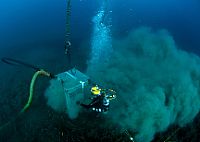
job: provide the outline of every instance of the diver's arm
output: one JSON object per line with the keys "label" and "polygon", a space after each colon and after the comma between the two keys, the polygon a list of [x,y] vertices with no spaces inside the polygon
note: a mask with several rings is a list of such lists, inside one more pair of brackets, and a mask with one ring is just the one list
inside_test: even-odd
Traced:
{"label": "diver's arm", "polygon": [[100,96],[95,97],[97,98],[93,98],[93,100],[89,105],[91,106],[99,102],[100,100]]}
{"label": "diver's arm", "polygon": [[94,99],[91,103],[87,105],[88,104],[83,104],[81,103],[80,105],[85,108],[89,109],[90,108],[95,104],[99,102],[99,99],[94,98]]}

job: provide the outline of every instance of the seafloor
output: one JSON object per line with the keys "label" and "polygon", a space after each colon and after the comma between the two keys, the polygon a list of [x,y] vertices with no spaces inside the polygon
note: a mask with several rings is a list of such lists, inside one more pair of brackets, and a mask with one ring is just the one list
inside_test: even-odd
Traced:
{"label": "seafloor", "polygon": [[[116,124],[111,123],[110,119],[106,115],[91,113],[92,112],[82,111],[77,119],[73,120],[68,119],[67,114],[58,113],[56,112],[46,105],[46,101],[43,94],[43,91],[48,83],[45,79],[37,85],[36,89],[37,95],[35,95],[33,103],[31,107],[28,111],[21,115],[11,123],[0,131],[0,141],[5,142],[95,142],[128,142],[130,141],[128,136],[122,128]],[[198,142],[200,137],[200,115],[199,113],[194,121],[181,129],[177,126],[171,126],[166,132],[156,134],[155,138],[152,142],[164,142],[167,138],[167,141],[174,142]],[[22,94],[26,94],[28,86],[27,82],[17,85],[16,92],[8,91],[13,93],[7,94],[11,97],[6,99],[7,105],[5,101],[3,106],[2,104],[1,115],[1,124],[13,118],[20,110],[21,103],[16,101],[20,97],[25,103],[26,97],[22,95],[17,96],[17,92],[20,92]],[[134,137],[135,132],[128,130],[130,134]]]}
{"label": "seafloor", "polygon": [[[34,95],[32,104],[29,110],[15,119],[14,119],[18,114],[23,107],[27,100],[28,96],[30,80],[33,72],[28,69],[22,68],[10,67],[6,65],[0,64],[6,69],[0,71],[7,75],[0,74],[1,83],[0,88],[1,92],[0,107],[1,105],[0,112],[1,115],[0,120],[0,125],[2,125],[10,120],[13,120],[10,124],[0,130],[0,142],[129,142],[130,140],[124,129],[117,124],[113,124],[110,119],[107,115],[101,115],[89,112],[83,110],[76,119],[70,120],[66,114],[56,112],[46,104],[46,99],[44,96],[45,89],[47,88],[49,81],[47,78],[40,78],[36,83]],[[193,121],[193,122],[184,127],[179,129],[179,126],[171,126],[164,132],[156,134],[153,142],[164,142],[167,138],[168,142],[199,142],[200,136],[200,112]],[[47,61],[53,65],[56,70],[51,69],[50,72],[58,72],[65,69],[62,67],[63,63],[57,64],[53,59],[51,62]],[[131,136],[135,137],[133,136],[137,133],[130,130],[128,130]],[[45,66],[50,69],[51,65]],[[54,65],[60,65],[58,67]],[[81,70],[85,70],[82,67]]]}

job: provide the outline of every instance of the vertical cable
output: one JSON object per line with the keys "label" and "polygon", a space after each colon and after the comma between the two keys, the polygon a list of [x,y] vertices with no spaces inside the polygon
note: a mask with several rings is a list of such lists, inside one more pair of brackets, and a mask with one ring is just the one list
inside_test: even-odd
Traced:
{"label": "vertical cable", "polygon": [[71,33],[70,29],[70,25],[71,11],[71,0],[67,0],[67,4],[66,15],[66,26],[65,41],[65,53],[67,56],[70,69],[72,67],[71,62],[71,46],[70,37]]}

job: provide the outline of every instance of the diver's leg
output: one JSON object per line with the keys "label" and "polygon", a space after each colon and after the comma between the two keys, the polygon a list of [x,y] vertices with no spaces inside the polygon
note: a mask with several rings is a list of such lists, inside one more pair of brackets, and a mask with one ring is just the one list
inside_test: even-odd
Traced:
{"label": "diver's leg", "polygon": [[83,104],[81,102],[80,106],[84,107],[84,108],[88,109],[92,106],[89,105]]}

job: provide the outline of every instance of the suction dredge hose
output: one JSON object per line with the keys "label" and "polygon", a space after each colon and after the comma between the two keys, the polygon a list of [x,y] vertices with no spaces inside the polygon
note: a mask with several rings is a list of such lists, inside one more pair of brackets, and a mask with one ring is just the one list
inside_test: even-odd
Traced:
{"label": "suction dredge hose", "polygon": [[12,120],[11,120],[3,125],[1,126],[0,127],[0,131],[7,126],[23,113],[31,106],[32,101],[34,92],[34,88],[35,84],[36,81],[39,76],[46,76],[51,78],[55,78],[55,76],[48,72],[44,71],[44,70],[32,65],[26,63],[21,61],[10,58],[2,58],[2,62],[6,63],[7,64],[18,66],[22,66],[34,69],[36,71],[33,76],[30,84],[29,93],[29,97],[27,102],[18,115]]}
{"label": "suction dredge hose", "polygon": [[33,95],[34,91],[34,87],[37,77],[41,75],[41,76],[45,76],[50,77],[51,76],[50,73],[47,72],[43,70],[38,70],[40,71],[36,71],[33,76],[30,84],[29,95],[28,101],[27,102],[23,109],[22,108],[21,113],[25,112],[30,106],[32,102]]}

